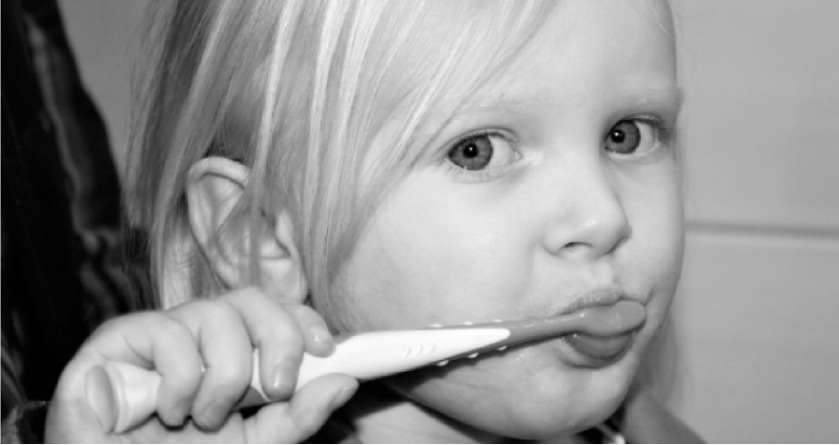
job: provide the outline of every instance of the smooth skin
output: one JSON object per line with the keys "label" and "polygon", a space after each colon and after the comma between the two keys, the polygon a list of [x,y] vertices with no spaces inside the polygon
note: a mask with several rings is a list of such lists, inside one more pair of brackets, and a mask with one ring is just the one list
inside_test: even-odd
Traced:
{"label": "smooth skin", "polygon": [[[646,306],[646,323],[635,335],[629,350],[618,360],[605,366],[584,365],[563,340],[547,341],[472,360],[462,360],[389,379],[389,389],[399,395],[372,394],[363,386],[364,405],[349,404],[363,442],[415,441],[424,442],[495,441],[507,437],[548,440],[589,427],[607,418],[623,401],[648,348],[664,322],[679,277],[682,255],[681,171],[673,134],[680,105],[670,13],[665,2],[595,1],[562,1],[517,59],[479,91],[443,132],[426,157],[391,193],[370,224],[341,275],[347,325],[360,330],[538,317],[559,313],[586,292],[613,289]],[[379,398],[382,410],[370,409]]]}

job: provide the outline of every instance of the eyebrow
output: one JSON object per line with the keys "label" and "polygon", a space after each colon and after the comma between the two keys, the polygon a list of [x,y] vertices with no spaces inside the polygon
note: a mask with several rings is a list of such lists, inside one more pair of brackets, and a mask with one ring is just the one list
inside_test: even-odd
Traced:
{"label": "eyebrow", "polygon": [[[676,85],[672,87],[645,87],[631,88],[627,89],[628,92],[640,90],[648,93],[646,94],[637,95],[638,99],[634,101],[636,105],[667,105],[672,102],[674,103],[674,109],[679,110],[683,105],[685,98],[684,89],[680,86]],[[651,92],[654,94],[649,94]]]}
{"label": "eyebrow", "polygon": [[[514,98],[506,97],[496,98],[482,97],[466,103],[451,119],[449,123],[460,122],[467,122],[471,120],[478,120],[489,114],[501,112],[514,113],[519,110],[532,108],[537,105],[550,104],[543,97],[533,96],[535,97]],[[659,87],[629,87],[624,89],[621,94],[631,106],[643,108],[667,108],[676,111],[680,111],[685,99],[685,93],[680,85]],[[558,102],[555,106],[562,106]]]}
{"label": "eyebrow", "polygon": [[[455,127],[476,125],[485,119],[498,113],[518,114],[522,109],[532,109],[534,105],[548,103],[543,98],[537,97],[512,98],[508,97],[495,98],[485,97],[479,97],[468,101],[440,126],[431,131],[421,131],[422,137],[427,138],[433,144],[441,144],[448,138],[447,134]],[[643,108],[659,108],[666,109],[678,115],[685,100],[684,90],[677,85],[657,87],[634,87],[626,88],[623,93],[640,90],[646,90],[646,94],[635,95],[631,100],[630,107]]]}

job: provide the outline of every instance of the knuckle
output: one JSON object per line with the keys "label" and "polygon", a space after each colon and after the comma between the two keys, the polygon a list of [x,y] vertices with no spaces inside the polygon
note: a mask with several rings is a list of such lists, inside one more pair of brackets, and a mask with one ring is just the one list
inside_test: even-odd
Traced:
{"label": "knuckle", "polygon": [[211,322],[227,322],[239,318],[238,311],[226,301],[222,300],[209,300],[204,302],[203,312],[205,318]]}
{"label": "knuckle", "polygon": [[215,363],[208,371],[213,378],[216,387],[221,390],[236,389],[240,389],[246,385],[249,377],[247,367],[233,361],[227,361],[219,363]]}
{"label": "knuckle", "polygon": [[258,287],[251,285],[245,287],[233,290],[224,296],[219,299],[221,300],[251,300],[265,298],[264,293]]}
{"label": "knuckle", "polygon": [[298,362],[302,360],[305,344],[299,332],[295,331],[281,331],[272,336],[264,337],[262,344],[266,346],[275,353],[276,360],[290,362]]}
{"label": "knuckle", "polygon": [[110,335],[116,331],[120,331],[132,325],[141,325],[154,323],[160,317],[160,313],[149,311],[144,312],[138,312],[124,315],[112,318],[103,322],[96,330],[93,337],[104,335]]}
{"label": "knuckle", "polygon": [[296,341],[294,342],[282,343],[282,347],[278,348],[277,353],[277,357],[278,361],[283,362],[296,364],[298,367],[303,358],[304,346],[303,341]]}
{"label": "knuckle", "polygon": [[293,306],[286,306],[286,310],[301,324],[311,324],[315,323],[322,322],[322,317],[316,312],[312,309],[307,306],[299,305]]}
{"label": "knuckle", "polygon": [[285,341],[293,342],[300,339],[301,335],[301,330],[299,324],[294,321],[294,320],[287,317],[276,317],[276,321],[272,323],[267,323],[261,328],[266,331],[265,334],[269,334],[276,338],[282,339]]}
{"label": "knuckle", "polygon": [[168,339],[185,337],[189,335],[189,330],[179,321],[169,316],[161,314],[163,315],[159,317],[155,317],[154,324],[150,324],[150,329],[159,336]]}
{"label": "knuckle", "polygon": [[209,398],[214,404],[227,406],[232,405],[240,398],[244,390],[248,382],[233,380],[218,379],[208,390]]}
{"label": "knuckle", "polygon": [[300,324],[286,313],[278,311],[278,312],[270,311],[272,312],[266,312],[260,322],[251,327],[256,338],[261,343],[265,342],[275,344],[281,344],[285,348],[303,348],[303,335]]}

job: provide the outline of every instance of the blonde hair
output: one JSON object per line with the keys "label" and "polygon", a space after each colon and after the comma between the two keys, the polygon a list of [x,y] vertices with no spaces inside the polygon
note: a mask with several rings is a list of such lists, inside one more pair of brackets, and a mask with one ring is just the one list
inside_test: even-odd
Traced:
{"label": "blonde hair", "polygon": [[[208,155],[231,157],[253,170],[239,209],[252,221],[283,208],[290,213],[315,307],[325,308],[330,288],[368,220],[389,189],[414,166],[436,134],[479,86],[507,65],[540,26],[553,2],[424,1],[188,1],[162,4],[149,31],[162,37],[145,66],[150,70],[139,96],[144,100],[134,123],[129,176],[131,209],[136,221],[149,230],[152,271],[162,305],[170,306],[185,298],[163,289],[167,268],[175,267],[166,252],[175,236],[189,236],[186,227],[185,181],[189,167]],[[194,244],[185,253],[194,295],[207,296],[219,290],[209,266]],[[251,263],[245,272],[252,284],[260,283],[255,261],[255,239],[241,230],[224,236],[250,238]],[[385,126],[395,129],[395,140],[372,144]]]}

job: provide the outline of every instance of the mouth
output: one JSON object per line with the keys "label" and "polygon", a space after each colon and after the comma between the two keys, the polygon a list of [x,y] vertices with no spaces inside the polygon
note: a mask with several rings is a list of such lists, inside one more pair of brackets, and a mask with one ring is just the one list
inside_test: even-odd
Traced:
{"label": "mouth", "polygon": [[[637,300],[626,297],[624,293],[616,289],[602,288],[580,294],[570,303],[555,310],[544,311],[553,314],[547,317],[533,317],[519,321],[507,322],[496,321],[499,327],[508,328],[509,335],[503,340],[478,351],[481,355],[504,356],[510,346],[510,352],[515,351],[516,356],[527,355],[546,348],[553,351],[548,355],[558,355],[566,364],[579,367],[602,367],[619,360],[631,347],[635,332],[641,329],[646,322],[647,312],[645,304]],[[468,358],[475,358],[480,354],[474,353]]]}
{"label": "mouth", "polygon": [[628,333],[607,337],[596,337],[583,334],[575,334],[562,338],[563,346],[568,346],[569,352],[562,351],[560,355],[564,362],[575,367],[596,368],[604,367],[616,362],[629,351],[634,335]]}
{"label": "mouth", "polygon": [[626,299],[629,300],[620,289],[613,287],[603,287],[594,289],[576,294],[574,297],[570,298],[571,302],[561,306],[557,312],[559,314],[566,314],[579,311],[587,307],[608,306],[616,304],[618,301]]}
{"label": "mouth", "polygon": [[[596,307],[602,316],[590,326],[585,326],[578,331],[560,338],[558,342],[560,357],[566,364],[577,367],[598,368],[607,366],[620,360],[631,348],[636,332],[642,328],[646,320],[646,306],[639,302],[628,298],[620,290],[612,288],[602,288],[583,293],[574,298],[571,303],[561,309],[559,313],[566,314],[585,313],[584,309]],[[640,315],[639,308],[643,311]]]}

